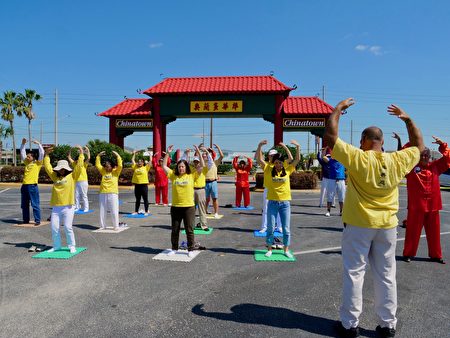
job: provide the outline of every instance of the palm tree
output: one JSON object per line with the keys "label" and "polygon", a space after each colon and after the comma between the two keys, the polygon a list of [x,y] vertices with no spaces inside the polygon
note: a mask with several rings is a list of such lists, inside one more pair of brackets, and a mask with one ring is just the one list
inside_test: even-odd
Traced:
{"label": "palm tree", "polygon": [[0,161],[1,163],[2,156],[3,144],[3,140],[11,136],[11,128],[9,127],[7,127],[2,124],[0,124]]}
{"label": "palm tree", "polygon": [[15,167],[17,162],[16,159],[16,147],[14,129],[13,123],[15,114],[14,113],[17,107],[17,94],[13,91],[7,91],[3,93],[3,98],[0,98],[1,118],[9,123],[10,127],[10,134],[12,138],[13,144],[13,164]]}
{"label": "palm tree", "polygon": [[36,91],[31,89],[25,89],[25,93],[23,95],[22,93],[18,95],[18,103],[19,105],[17,109],[17,115],[21,117],[23,113],[28,120],[29,147],[31,152],[32,145],[31,142],[32,142],[31,133],[31,121],[36,118],[36,114],[32,111],[33,105],[33,101],[38,101],[42,99],[42,96],[36,93]]}

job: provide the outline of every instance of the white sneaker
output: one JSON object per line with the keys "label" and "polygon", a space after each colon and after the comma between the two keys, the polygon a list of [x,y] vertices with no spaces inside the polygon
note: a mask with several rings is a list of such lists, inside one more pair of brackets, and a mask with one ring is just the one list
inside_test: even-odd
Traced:
{"label": "white sneaker", "polygon": [[88,210],[90,209],[83,209],[83,213],[84,211],[85,213],[90,211]]}
{"label": "white sneaker", "polygon": [[330,217],[330,212],[326,212],[325,216],[328,217]]}
{"label": "white sneaker", "polygon": [[280,229],[276,229],[276,231],[282,234],[283,232],[282,228],[278,228]]}
{"label": "white sneaker", "polygon": [[259,230],[259,233],[266,233],[267,229],[266,228],[262,228],[264,229]]}
{"label": "white sneaker", "polygon": [[214,216],[215,219],[218,219],[219,218],[219,214],[217,213],[215,213]]}
{"label": "white sneaker", "polygon": [[76,249],[73,245],[71,248],[70,246],[70,253],[72,254],[76,253]]}
{"label": "white sneaker", "polygon": [[144,212],[144,216],[148,216],[148,215],[147,211],[145,214]]}
{"label": "white sneaker", "polygon": [[48,250],[47,249],[47,253],[52,253],[56,251],[60,250],[60,248],[52,248]]}
{"label": "white sneaker", "polygon": [[284,255],[289,258],[292,259],[293,257],[292,253],[290,251],[286,251],[285,253],[284,251]]}
{"label": "white sneaker", "polygon": [[272,253],[272,251],[268,251],[265,253],[265,257],[271,257]]}
{"label": "white sneaker", "polygon": [[166,255],[171,256],[176,254],[176,250],[169,250],[170,251],[166,253],[168,254]]}
{"label": "white sneaker", "polygon": [[134,212],[130,215],[137,215],[139,213],[136,212]]}

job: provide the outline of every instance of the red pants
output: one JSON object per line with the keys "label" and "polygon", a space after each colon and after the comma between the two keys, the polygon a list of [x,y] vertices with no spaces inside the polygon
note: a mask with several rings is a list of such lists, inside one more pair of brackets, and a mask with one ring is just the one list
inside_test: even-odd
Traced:
{"label": "red pants", "polygon": [[155,202],[156,204],[160,204],[160,197],[162,193],[162,198],[163,204],[168,204],[168,184],[167,186],[163,186],[161,187],[155,186]]}
{"label": "red pants", "polygon": [[249,187],[244,187],[236,186],[236,205],[237,207],[241,206],[241,199],[243,194],[244,196],[244,207],[245,207],[249,206],[250,202],[250,192]]}
{"label": "red pants", "polygon": [[424,226],[428,245],[428,257],[433,258],[442,259],[442,253],[440,241],[440,218],[439,211],[426,212],[419,210],[414,210],[408,209],[406,235],[403,253],[403,256],[413,257],[416,256],[422,229]]}

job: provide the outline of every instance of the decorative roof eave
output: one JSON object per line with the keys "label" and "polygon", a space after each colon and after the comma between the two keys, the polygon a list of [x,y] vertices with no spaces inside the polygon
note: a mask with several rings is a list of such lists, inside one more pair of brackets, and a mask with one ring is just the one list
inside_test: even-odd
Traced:
{"label": "decorative roof eave", "polygon": [[293,116],[310,115],[322,115],[329,116],[335,108],[324,101],[317,97],[288,97],[283,103],[282,108],[285,115]]}
{"label": "decorative roof eave", "polygon": [[272,76],[224,76],[220,77],[198,77],[176,78],[169,78],[165,79],[156,85],[144,91],[143,93],[150,96],[174,95],[187,94],[244,94],[284,93],[288,95],[291,90],[296,89],[287,86]]}
{"label": "decorative roof eave", "polygon": [[144,99],[130,98],[132,99],[127,99],[123,101],[103,112],[98,114],[98,116],[111,117],[109,118],[118,117],[148,117],[152,116],[152,99]]}

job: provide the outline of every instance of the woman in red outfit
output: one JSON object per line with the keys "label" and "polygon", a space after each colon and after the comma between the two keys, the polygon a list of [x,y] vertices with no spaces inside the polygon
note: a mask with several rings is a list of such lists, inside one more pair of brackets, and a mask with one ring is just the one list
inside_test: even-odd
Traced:
{"label": "woman in red outfit", "polygon": [[250,204],[249,175],[250,171],[252,168],[252,160],[247,156],[247,164],[245,160],[240,160],[238,163],[239,156],[235,156],[233,160],[233,167],[236,172],[236,207],[241,207],[241,199],[244,194],[244,207],[248,207]]}
{"label": "woman in red outfit", "polygon": [[[161,204],[161,194],[162,196],[162,202],[166,207],[168,204],[168,179],[163,169],[162,165],[163,161],[163,157],[165,156],[165,152],[162,153],[162,157],[158,160],[157,156],[158,152],[156,152],[152,158],[152,165],[154,169],[155,173],[155,183],[154,181],[155,189],[155,201],[156,205]],[[170,158],[168,158],[168,167],[170,164]]]}
{"label": "woman in red outfit", "polygon": [[412,257],[416,256],[422,229],[424,226],[428,245],[428,255],[432,261],[445,264],[442,255],[440,240],[440,217],[439,212],[442,208],[442,204],[439,180],[439,175],[446,171],[450,166],[450,150],[447,144],[438,138],[433,136],[435,140],[434,143],[439,145],[439,150],[443,156],[440,159],[430,162],[430,151],[427,147],[421,154],[420,161],[412,171],[407,176],[408,210],[406,235],[403,253],[403,258],[406,262],[410,262]]}

